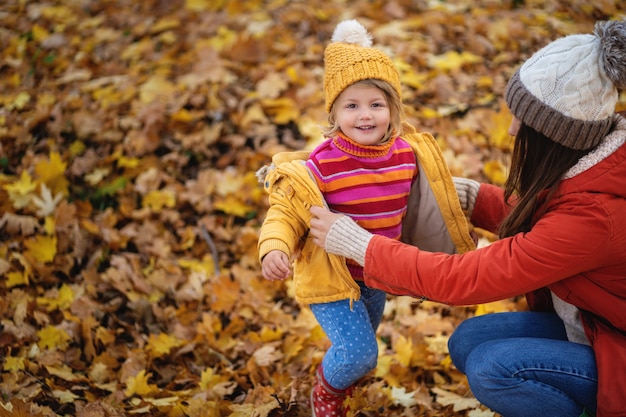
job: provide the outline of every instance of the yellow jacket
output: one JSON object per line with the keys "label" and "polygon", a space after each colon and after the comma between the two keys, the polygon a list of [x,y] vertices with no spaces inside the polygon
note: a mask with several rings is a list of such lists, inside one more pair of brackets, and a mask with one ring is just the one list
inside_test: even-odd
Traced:
{"label": "yellow jacket", "polygon": [[[343,299],[358,300],[360,296],[360,289],[349,273],[343,257],[326,253],[323,249],[314,244],[308,233],[311,216],[309,210],[312,205],[327,206],[315,181],[305,164],[309,155],[307,151],[278,153],[272,159],[272,164],[259,170],[258,176],[269,196],[270,206],[260,232],[258,247],[260,261],[270,250],[282,250],[294,261],[293,275],[296,300],[303,304],[331,302]],[[451,253],[461,253],[475,248],[469,233],[468,223],[460,205],[453,181],[442,154],[434,138],[428,133],[420,133],[412,126],[405,122],[402,138],[414,149],[418,164],[419,175],[410,192],[407,213],[403,221],[402,241],[419,247],[424,250]]]}

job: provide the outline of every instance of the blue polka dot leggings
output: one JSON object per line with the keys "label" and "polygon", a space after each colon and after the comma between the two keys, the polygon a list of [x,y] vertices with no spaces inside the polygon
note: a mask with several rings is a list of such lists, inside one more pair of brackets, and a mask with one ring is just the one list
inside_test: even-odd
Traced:
{"label": "blue polka dot leggings", "polygon": [[376,367],[378,354],[378,347],[376,339],[376,331],[381,321],[387,295],[382,291],[369,288],[362,282],[357,281],[361,288],[361,299],[354,302],[351,311],[349,299],[326,303],[309,305],[318,322],[330,340],[331,344],[323,359],[322,364],[325,379],[335,389],[341,390],[349,387]]}

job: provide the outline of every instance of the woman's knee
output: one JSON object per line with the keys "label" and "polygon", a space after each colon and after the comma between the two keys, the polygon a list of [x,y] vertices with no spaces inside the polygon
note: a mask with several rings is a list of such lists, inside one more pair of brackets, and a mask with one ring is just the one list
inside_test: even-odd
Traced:
{"label": "woman's knee", "polygon": [[474,320],[471,318],[459,324],[450,337],[448,341],[448,348],[451,359],[453,363],[459,371],[465,373],[466,361],[469,354],[471,353],[475,346],[472,341],[475,336],[477,331],[474,325]]}

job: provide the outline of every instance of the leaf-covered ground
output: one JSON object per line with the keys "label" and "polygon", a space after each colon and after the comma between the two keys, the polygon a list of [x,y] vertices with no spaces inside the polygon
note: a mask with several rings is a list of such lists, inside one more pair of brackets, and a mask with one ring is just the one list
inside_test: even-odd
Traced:
{"label": "leaf-covered ground", "polygon": [[[178,417],[273,416],[306,416],[313,372],[329,343],[308,310],[293,303],[291,284],[262,281],[256,254],[257,233],[268,203],[253,174],[277,151],[310,148],[320,139],[318,124],[323,123],[322,52],[337,22],[356,17],[373,33],[375,45],[387,51],[400,69],[409,117],[420,129],[436,134],[453,174],[502,184],[511,143],[506,131],[510,117],[500,98],[507,79],[525,58],[555,37],[591,30],[594,20],[619,17],[618,0],[520,1],[357,0],[353,1],[221,0],[56,0],[4,0],[0,6],[0,404],[0,415],[107,417],[137,415]],[[380,354],[379,367],[359,384],[350,405],[363,416],[494,416],[475,402],[462,375],[450,365],[445,342],[456,325],[471,314],[524,308],[522,301],[508,300],[486,306],[450,307],[390,296],[379,334]]]}

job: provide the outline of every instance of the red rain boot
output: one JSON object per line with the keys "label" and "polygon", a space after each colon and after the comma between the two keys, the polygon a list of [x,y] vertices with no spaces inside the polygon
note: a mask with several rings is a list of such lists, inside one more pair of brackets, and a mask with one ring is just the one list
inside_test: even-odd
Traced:
{"label": "red rain boot", "polygon": [[320,365],[317,370],[316,375],[316,383],[311,391],[310,399],[311,403],[312,417],[345,417],[348,409],[344,409],[343,404],[346,397],[352,394],[352,386],[343,390],[339,390],[332,387],[325,379],[323,375],[322,366]]}

